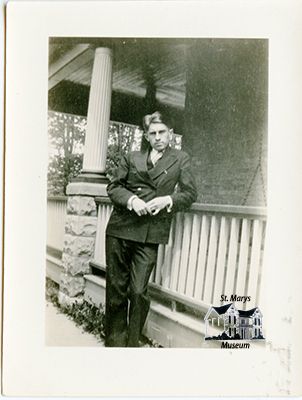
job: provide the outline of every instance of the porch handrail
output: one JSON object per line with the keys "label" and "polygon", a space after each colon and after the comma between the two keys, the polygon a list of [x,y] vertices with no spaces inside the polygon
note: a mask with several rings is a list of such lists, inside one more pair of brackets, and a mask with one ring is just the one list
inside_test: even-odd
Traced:
{"label": "porch handrail", "polygon": [[[196,211],[200,212],[220,214],[237,215],[248,217],[263,217],[265,220],[267,213],[266,207],[248,206],[242,206],[223,204],[211,204],[199,203],[197,202],[192,204],[190,208],[185,211],[189,212],[192,211],[192,212]],[[110,198],[105,196],[100,196],[95,198],[96,204],[112,204]]]}
{"label": "porch handrail", "polygon": [[54,195],[50,196],[47,196],[47,201],[58,202],[67,202],[68,198],[68,196],[62,195]]}

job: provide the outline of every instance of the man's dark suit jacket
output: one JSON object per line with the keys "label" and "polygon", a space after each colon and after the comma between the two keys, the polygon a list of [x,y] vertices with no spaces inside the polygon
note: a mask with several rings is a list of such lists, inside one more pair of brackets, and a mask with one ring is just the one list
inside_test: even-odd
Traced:
{"label": "man's dark suit jacket", "polygon": [[[107,191],[110,198],[114,206],[114,208],[107,226],[106,234],[113,236],[143,243],[168,243],[171,220],[174,212],[187,208],[196,200],[196,186],[190,168],[190,159],[187,153],[168,147],[161,158],[152,169],[148,170],[147,165],[147,160],[149,151],[141,152],[131,152],[123,157],[117,170],[115,178],[108,184]],[[161,210],[157,215],[138,216],[135,212],[127,209],[127,202],[132,195],[136,195],[146,202],[156,197],[170,195],[173,201],[172,213],[168,213],[166,209]]]}

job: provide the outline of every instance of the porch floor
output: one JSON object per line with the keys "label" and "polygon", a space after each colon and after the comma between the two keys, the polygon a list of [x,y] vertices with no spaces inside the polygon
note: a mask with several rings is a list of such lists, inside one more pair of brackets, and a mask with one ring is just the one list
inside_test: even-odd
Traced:
{"label": "porch floor", "polygon": [[45,344],[48,346],[83,346],[100,347],[104,347],[104,343],[93,335],[86,332],[80,327],[76,326],[76,324],[66,315],[62,313],[50,302],[46,300],[45,319]]}

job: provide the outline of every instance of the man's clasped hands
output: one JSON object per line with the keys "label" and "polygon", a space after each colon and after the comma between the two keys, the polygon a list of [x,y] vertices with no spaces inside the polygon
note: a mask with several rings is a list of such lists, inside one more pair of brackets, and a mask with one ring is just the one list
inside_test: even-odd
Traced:
{"label": "man's clasped hands", "polygon": [[132,202],[132,208],[136,213],[139,216],[150,214],[151,215],[157,215],[162,209],[173,206],[172,205],[172,200],[170,196],[159,196],[161,197],[156,197],[150,201],[146,202],[141,199],[137,197],[134,198]]}

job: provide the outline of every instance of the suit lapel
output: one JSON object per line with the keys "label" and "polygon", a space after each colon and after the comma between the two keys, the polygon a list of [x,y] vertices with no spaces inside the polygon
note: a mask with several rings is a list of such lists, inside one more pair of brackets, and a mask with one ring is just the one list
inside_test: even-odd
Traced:
{"label": "suit lapel", "polygon": [[170,147],[168,147],[165,151],[161,159],[159,159],[154,168],[148,171],[150,176],[153,181],[160,175],[163,173],[167,173],[167,169],[171,167],[177,160],[177,157]]}
{"label": "suit lapel", "polygon": [[147,160],[149,153],[147,149],[146,151],[138,154],[134,159],[136,168],[139,174],[147,181],[154,186],[155,186],[155,184],[151,178],[147,167]]}
{"label": "suit lapel", "polygon": [[167,169],[171,167],[177,161],[177,157],[169,146],[165,151],[161,159],[159,159],[154,168],[148,170],[147,165],[147,159],[150,153],[147,151],[138,154],[135,158],[135,162],[136,168],[139,174],[150,183],[154,186],[156,186],[155,179],[163,173],[167,173]]}

